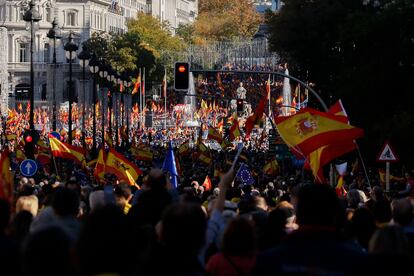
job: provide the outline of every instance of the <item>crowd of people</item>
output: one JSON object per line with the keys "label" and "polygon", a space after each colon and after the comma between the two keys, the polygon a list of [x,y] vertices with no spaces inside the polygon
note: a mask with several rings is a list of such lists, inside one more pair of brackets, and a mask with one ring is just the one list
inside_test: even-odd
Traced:
{"label": "crowd of people", "polygon": [[[94,173],[94,152],[89,149],[85,157],[88,164],[76,164],[69,160],[55,157],[52,163],[46,128],[41,133],[36,148],[36,157],[40,169],[33,178],[24,177],[19,170],[22,152],[23,132],[28,125],[28,117],[21,106],[2,120],[2,150],[7,147],[11,152],[10,156],[14,192],[11,198],[0,200],[0,275],[166,275],[231,275],[320,274],[351,275],[385,273],[400,274],[411,269],[414,259],[414,172],[408,172],[404,179],[393,178],[392,192],[385,192],[383,183],[375,171],[369,171],[367,176],[354,165],[345,177],[343,189],[339,195],[331,185],[313,183],[313,176],[292,156],[278,156],[269,151],[270,146],[281,145],[280,141],[270,141],[270,134],[265,125],[254,129],[247,138],[241,133],[230,144],[210,138],[210,127],[220,132],[219,139],[228,140],[232,116],[234,109],[226,99],[238,98],[238,89],[245,88],[246,103],[258,103],[265,91],[269,75],[240,75],[225,72],[197,79],[196,94],[202,97],[192,115],[200,124],[199,128],[186,127],[179,122],[187,120],[176,106],[170,106],[172,116],[177,123],[167,128],[145,128],[132,121],[129,131],[120,122],[118,134],[114,129],[105,141],[106,149],[112,148],[143,171],[133,186],[108,172],[100,179]],[[179,186],[174,188],[169,174],[160,169],[169,151],[169,143],[173,148]],[[270,95],[273,102],[279,98],[283,88],[283,78],[272,78]],[[35,116],[40,125],[50,123],[49,114],[39,109]],[[82,131],[73,133],[74,145],[83,146]],[[137,120],[142,117],[135,106],[129,118]],[[89,148],[91,132],[90,115],[86,128]],[[237,163],[233,163],[240,143],[244,145]],[[58,117],[60,121],[68,120],[63,111]],[[63,141],[67,141],[67,133],[60,131]],[[149,155],[137,155],[136,151],[146,151]],[[75,121],[79,130],[81,115]],[[158,115],[165,111],[157,105]],[[101,130],[98,126],[97,136],[101,137]],[[182,150],[181,146],[186,143],[189,147]]]}
{"label": "crowd of people", "polygon": [[[145,171],[140,189],[119,181],[111,175],[106,175],[104,182],[99,184],[91,179],[85,182],[76,168],[65,180],[60,180],[54,175],[31,178],[16,176],[16,190],[12,202],[0,200],[0,254],[2,275],[166,275],[269,275],[295,273],[315,275],[324,274],[353,275],[391,272],[399,274],[410,269],[413,263],[414,243],[413,207],[414,193],[403,191],[391,198],[377,182],[368,187],[364,177],[358,175],[348,180],[346,197],[338,197],[329,185],[315,185],[311,181],[297,177],[274,177],[260,183],[245,186],[236,176],[236,170],[231,167],[219,177],[214,178],[209,189],[202,183],[202,170],[189,167],[181,178],[179,186],[173,190],[166,174],[161,169],[149,168]],[[405,181],[414,187],[413,176],[410,172]]]}

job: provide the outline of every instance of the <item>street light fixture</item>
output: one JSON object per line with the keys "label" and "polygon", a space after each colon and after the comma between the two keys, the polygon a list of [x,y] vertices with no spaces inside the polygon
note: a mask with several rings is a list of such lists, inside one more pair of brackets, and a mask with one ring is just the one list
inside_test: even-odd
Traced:
{"label": "street light fixture", "polygon": [[68,41],[64,46],[64,50],[66,51],[66,57],[69,61],[69,95],[68,93],[69,101],[69,115],[68,126],[69,144],[72,144],[72,104],[73,100],[72,89],[72,62],[76,57],[76,51],[78,50],[78,46],[74,41],[74,33],[70,32],[69,36]]}
{"label": "street light fixture", "polygon": [[92,56],[89,62],[89,68],[91,72],[93,75],[93,92],[92,90],[93,96],[93,110],[92,114],[93,118],[93,123],[92,136],[93,140],[92,149],[95,157],[96,145],[96,76],[99,71],[98,61],[94,53]]}
{"label": "street light fixture", "polygon": [[[105,100],[105,96],[103,96],[102,99],[102,103],[101,122],[101,126],[102,132],[101,130],[102,147],[104,147],[105,143],[105,115],[106,111],[105,104],[104,98]],[[105,80],[108,75],[107,66],[102,60],[100,60],[99,71],[99,76],[103,79]]]}
{"label": "street light fixture", "polygon": [[53,131],[56,131],[56,127],[57,122],[56,115],[56,68],[57,64],[56,55],[56,40],[62,38],[61,31],[59,27],[58,26],[57,18],[55,17],[52,23],[52,27],[49,31],[47,35],[48,38],[53,40],[53,94],[52,105],[53,103],[52,112],[52,127]]}
{"label": "street light fixture", "polygon": [[85,70],[89,63],[90,58],[91,60],[91,55],[85,45],[82,46],[82,51],[80,52],[78,56],[80,65],[82,69],[83,85],[83,100],[82,119],[83,145],[86,146],[86,135],[85,122],[85,118],[86,94],[86,90],[85,85],[86,81]]}
{"label": "street light fixture", "polygon": [[34,130],[34,69],[33,65],[34,41],[34,25],[42,19],[42,18],[38,11],[34,0],[30,0],[32,1],[29,4],[29,8],[25,13],[23,17],[24,21],[30,24],[30,38],[31,36],[30,43],[30,90],[29,94],[30,100],[30,106],[29,125],[31,130]]}

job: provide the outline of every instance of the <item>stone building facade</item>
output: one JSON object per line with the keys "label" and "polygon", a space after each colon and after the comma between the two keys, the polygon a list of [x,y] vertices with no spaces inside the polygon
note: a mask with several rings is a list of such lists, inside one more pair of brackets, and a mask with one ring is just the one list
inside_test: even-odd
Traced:
{"label": "stone building facade", "polygon": [[[126,31],[126,19],[137,17],[138,11],[160,17],[158,13],[152,12],[153,2],[160,2],[166,11],[175,8],[169,5],[174,1],[176,9],[171,13],[176,16],[165,13],[167,20],[172,19],[171,26],[177,26],[178,22],[190,22],[193,17],[189,10],[184,13],[180,9],[194,9],[194,5],[198,0],[155,0],[151,1],[145,0],[35,0],[36,6],[43,18],[35,28],[34,51],[34,93],[35,107],[50,108],[54,90],[57,103],[63,103],[68,100],[69,66],[63,47],[67,40],[69,32],[74,32],[76,36],[75,41],[78,45],[89,38],[94,32],[121,33]],[[30,29],[22,18],[28,7],[29,0],[9,0],[0,2],[0,80],[1,90],[0,101],[2,114],[7,111],[7,107],[16,108],[20,103],[27,104],[30,85]],[[82,77],[82,69],[79,65],[79,60],[75,59],[73,69],[73,94],[75,101],[87,104],[91,102],[91,81],[88,68],[85,84]],[[57,41],[55,48],[47,34],[55,17],[62,32],[63,38]],[[52,60],[54,49],[56,49],[57,63],[56,69],[53,67]],[[187,20],[181,19],[182,15],[188,16]]]}

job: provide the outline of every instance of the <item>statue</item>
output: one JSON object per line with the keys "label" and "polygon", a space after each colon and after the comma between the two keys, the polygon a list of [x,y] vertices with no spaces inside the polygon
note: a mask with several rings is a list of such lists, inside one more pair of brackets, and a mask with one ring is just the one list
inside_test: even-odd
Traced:
{"label": "statue", "polygon": [[246,92],[247,92],[245,88],[244,89],[243,84],[241,81],[239,87],[236,91],[237,99],[246,99]]}

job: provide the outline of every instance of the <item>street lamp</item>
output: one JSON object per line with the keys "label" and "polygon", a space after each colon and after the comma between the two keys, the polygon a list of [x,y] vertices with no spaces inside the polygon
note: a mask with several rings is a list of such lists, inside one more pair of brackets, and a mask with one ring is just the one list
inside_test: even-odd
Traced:
{"label": "street lamp", "polygon": [[83,144],[86,148],[86,138],[85,119],[85,111],[86,99],[86,95],[85,82],[86,84],[85,70],[86,66],[88,66],[91,56],[85,45],[82,46],[82,51],[80,52],[78,56],[80,65],[82,68],[83,88],[83,99],[82,120]]}
{"label": "street lamp", "polygon": [[69,61],[69,95],[68,93],[69,101],[69,120],[68,124],[69,140],[69,144],[72,144],[72,104],[73,100],[72,89],[72,62],[76,57],[76,52],[78,49],[78,45],[73,41],[74,39],[74,33],[70,32],[69,36],[68,41],[64,46],[64,50],[66,51],[66,57]]}
{"label": "street lamp", "polygon": [[30,24],[30,33],[31,37],[30,42],[30,90],[29,94],[30,98],[30,110],[29,121],[30,129],[34,131],[34,72],[33,61],[34,45],[33,47],[34,39],[34,23],[35,23],[39,22],[42,18],[38,11],[34,0],[30,0],[32,1],[29,4],[29,8],[25,13],[23,17],[24,21]]}
{"label": "street lamp", "polygon": [[[115,91],[114,90],[108,95],[108,99],[109,117],[108,125],[109,131],[109,135],[112,136],[112,121],[113,103],[113,99],[114,99],[113,95]],[[114,70],[110,67],[108,69],[107,81],[108,80],[110,86],[114,84],[113,83],[115,80],[116,79]],[[111,88],[110,90],[112,90]]]}
{"label": "street lamp", "polygon": [[57,122],[56,115],[56,67],[57,63],[56,56],[56,40],[62,38],[61,31],[59,27],[58,28],[57,18],[55,17],[52,23],[52,27],[49,31],[47,35],[48,38],[53,40],[53,90],[53,94],[52,105],[53,103],[52,112],[52,127],[53,131],[56,131],[56,126]]}
{"label": "street lamp", "polygon": [[92,133],[93,143],[92,147],[94,155],[95,157],[96,145],[96,75],[99,71],[98,61],[94,53],[92,56],[89,62],[89,68],[91,72],[93,75],[93,102],[93,114],[92,112],[93,120],[93,126]]}
{"label": "street lamp", "polygon": [[[101,124],[102,132],[101,130],[102,147],[104,147],[105,143],[105,115],[106,111],[105,104],[104,98],[105,100],[105,96],[103,96],[102,99],[102,105],[101,120]],[[101,59],[101,63],[99,66],[99,75],[102,79],[106,79],[107,75],[108,76],[107,66]]]}

